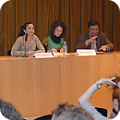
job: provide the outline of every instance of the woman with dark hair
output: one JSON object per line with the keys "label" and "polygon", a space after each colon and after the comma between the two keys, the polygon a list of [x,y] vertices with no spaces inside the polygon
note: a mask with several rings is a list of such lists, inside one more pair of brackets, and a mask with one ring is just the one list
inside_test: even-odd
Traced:
{"label": "woman with dark hair", "polygon": [[[11,51],[11,55],[14,56],[24,56],[25,54],[25,40],[26,34],[28,34],[26,44],[26,53],[28,56],[32,55],[36,52],[45,52],[45,50],[42,44],[39,39],[35,34],[34,36],[34,27],[33,23],[29,22],[27,22],[22,26],[21,27],[20,31],[19,36],[13,46]],[[36,46],[39,50],[36,51]]]}
{"label": "woman with dark hair", "polygon": [[63,38],[66,32],[66,27],[65,23],[64,23],[61,21],[58,20],[56,21],[51,25],[51,29],[50,32],[51,36],[49,36],[45,38],[44,38],[43,42],[42,42],[46,52],[52,52],[52,51],[56,53],[58,52],[62,52],[62,49],[60,48],[63,48]]}

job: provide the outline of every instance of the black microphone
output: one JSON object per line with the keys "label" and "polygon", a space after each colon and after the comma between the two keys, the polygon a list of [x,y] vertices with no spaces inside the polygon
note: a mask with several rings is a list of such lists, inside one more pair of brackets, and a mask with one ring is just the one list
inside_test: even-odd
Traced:
{"label": "black microphone", "polygon": [[26,33],[25,40],[26,41],[27,41],[28,33]]}
{"label": "black microphone", "polygon": [[25,47],[24,45],[25,49],[24,48],[25,52],[25,55],[21,57],[28,57],[26,54],[26,45],[28,34],[29,33],[26,33],[25,38]]}
{"label": "black microphone", "polygon": [[99,45],[98,37],[96,34],[97,39],[96,37],[96,44],[97,42],[96,47]]}
{"label": "black microphone", "polygon": [[96,38],[96,41],[98,41],[98,38]]}

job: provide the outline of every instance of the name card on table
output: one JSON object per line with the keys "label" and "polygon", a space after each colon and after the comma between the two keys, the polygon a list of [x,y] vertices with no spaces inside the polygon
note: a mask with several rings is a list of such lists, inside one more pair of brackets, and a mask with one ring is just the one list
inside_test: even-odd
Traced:
{"label": "name card on table", "polygon": [[31,56],[33,57],[38,58],[48,58],[53,57],[52,53],[35,53]]}
{"label": "name card on table", "polygon": [[76,54],[76,56],[87,56],[96,55],[96,54],[95,50],[89,49],[77,49]]}

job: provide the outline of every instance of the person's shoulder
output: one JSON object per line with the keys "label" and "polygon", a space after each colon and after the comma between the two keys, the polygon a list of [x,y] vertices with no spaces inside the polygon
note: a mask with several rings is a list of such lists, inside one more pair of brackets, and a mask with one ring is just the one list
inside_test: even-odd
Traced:
{"label": "person's shoulder", "polygon": [[48,37],[43,38],[43,40],[48,39],[50,39],[50,36],[46,36]]}
{"label": "person's shoulder", "polygon": [[81,36],[79,37],[89,35],[89,32],[84,32],[86,33],[82,33],[78,36]]}
{"label": "person's shoulder", "polygon": [[87,32],[80,34],[78,37],[78,39],[83,41],[87,40],[88,37],[89,39],[89,32]]}
{"label": "person's shoulder", "polygon": [[51,36],[47,36],[46,39],[51,39]]}
{"label": "person's shoulder", "polygon": [[46,45],[48,45],[45,43],[48,43],[49,36],[47,37],[45,37],[42,41],[43,44]]}
{"label": "person's shoulder", "polygon": [[32,35],[33,41],[38,42],[36,41],[40,41],[40,40],[37,35],[33,35],[33,37]]}
{"label": "person's shoulder", "polygon": [[32,37],[34,38],[38,38],[37,35],[33,35]]}
{"label": "person's shoulder", "polygon": [[99,32],[99,35],[101,36],[105,36],[107,35],[103,32]]}
{"label": "person's shoulder", "polygon": [[18,42],[22,41],[20,42],[22,42],[23,40],[23,36],[19,36],[16,40]]}
{"label": "person's shoulder", "polygon": [[23,39],[23,36],[20,36],[16,39]]}

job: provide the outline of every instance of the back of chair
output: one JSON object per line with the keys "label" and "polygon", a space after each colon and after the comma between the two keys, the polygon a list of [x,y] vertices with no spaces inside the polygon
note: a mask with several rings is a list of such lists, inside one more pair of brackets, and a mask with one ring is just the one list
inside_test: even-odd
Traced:
{"label": "back of chair", "polygon": [[48,114],[50,115],[45,115],[37,118],[33,120],[51,120],[52,116],[52,114]]}

